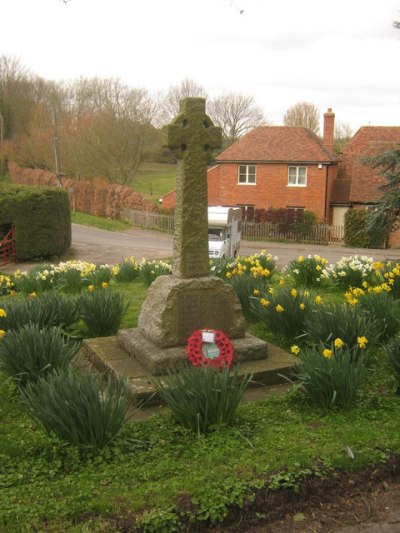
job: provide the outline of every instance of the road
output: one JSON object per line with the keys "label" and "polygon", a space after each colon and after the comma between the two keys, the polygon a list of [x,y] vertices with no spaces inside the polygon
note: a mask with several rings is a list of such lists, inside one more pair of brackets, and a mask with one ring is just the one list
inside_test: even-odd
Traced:
{"label": "road", "polygon": [[[114,264],[125,258],[133,256],[136,260],[147,259],[158,259],[171,257],[173,248],[172,235],[165,233],[134,228],[118,232],[113,232],[76,224],[72,224],[72,247],[61,260],[75,259],[88,261],[101,264]],[[322,246],[301,244],[294,244],[254,241],[242,241],[241,248],[241,255],[247,256],[265,249],[272,255],[278,257],[277,265],[281,268],[300,255],[304,256],[317,254],[325,258],[331,263],[338,261],[344,256],[355,255],[366,255],[377,260],[392,259],[400,262],[400,249],[378,250],[369,250],[358,248],[347,248],[337,245]],[[7,273],[14,273],[16,265],[10,264],[0,267],[0,271]],[[22,263],[17,266],[22,270],[28,270],[32,265]]]}

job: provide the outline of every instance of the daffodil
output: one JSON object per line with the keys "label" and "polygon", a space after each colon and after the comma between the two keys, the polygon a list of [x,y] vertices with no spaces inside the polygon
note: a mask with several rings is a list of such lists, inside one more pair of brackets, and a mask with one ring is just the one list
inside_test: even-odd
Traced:
{"label": "daffodil", "polygon": [[264,307],[268,307],[270,305],[270,301],[265,299],[266,298],[261,298],[260,301],[261,305],[266,306]]}
{"label": "daffodil", "polygon": [[260,292],[258,289],[254,289],[253,291],[253,295],[255,296],[259,296]]}
{"label": "daffodil", "polygon": [[343,340],[339,338],[337,338],[334,340],[334,344],[335,348],[339,349],[342,348],[345,344]]}
{"label": "daffodil", "polygon": [[300,351],[300,348],[296,345],[292,345],[290,351],[291,349],[291,353],[295,354],[293,355],[298,355]]}
{"label": "daffodil", "polygon": [[102,281],[102,288],[104,289],[108,287],[108,283],[104,281],[103,283]]}
{"label": "daffodil", "polygon": [[6,312],[3,308],[0,308],[0,318],[3,317],[7,317],[7,313]]}
{"label": "daffodil", "polygon": [[88,287],[88,291],[93,292],[95,290],[95,286],[93,285],[89,285]]}
{"label": "daffodil", "polygon": [[5,331],[1,329],[0,330],[0,339],[4,337],[5,335]]}
{"label": "daffodil", "polygon": [[359,346],[361,349],[365,349],[368,342],[368,339],[364,336],[360,336],[362,337],[357,337],[357,341]]}
{"label": "daffodil", "polygon": [[323,350],[323,356],[326,358],[330,359],[332,356],[333,355],[333,351],[330,349],[327,348]]}
{"label": "daffodil", "polygon": [[305,304],[302,302],[299,306],[301,310],[304,310],[305,308]]}
{"label": "daffodil", "polygon": [[296,298],[298,294],[297,290],[294,287],[291,291],[291,296],[294,298]]}
{"label": "daffodil", "polygon": [[275,308],[276,312],[280,313],[284,311],[284,308],[279,304],[277,304]]}
{"label": "daffodil", "polygon": [[314,300],[317,305],[321,304],[322,303],[322,299],[320,295],[318,295],[314,298],[316,299]]}

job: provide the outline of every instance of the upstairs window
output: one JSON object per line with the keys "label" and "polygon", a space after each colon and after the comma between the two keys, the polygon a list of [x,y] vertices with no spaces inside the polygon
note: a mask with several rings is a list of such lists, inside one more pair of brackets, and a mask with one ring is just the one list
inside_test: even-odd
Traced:
{"label": "upstairs window", "polygon": [[288,166],[288,186],[307,186],[307,167],[303,166]]}
{"label": "upstairs window", "polygon": [[241,184],[256,184],[256,165],[239,165],[238,168],[238,183]]}

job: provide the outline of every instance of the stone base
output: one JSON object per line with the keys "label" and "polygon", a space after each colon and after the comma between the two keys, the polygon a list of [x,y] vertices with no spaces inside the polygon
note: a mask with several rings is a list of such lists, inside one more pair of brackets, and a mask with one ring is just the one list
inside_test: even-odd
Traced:
{"label": "stone base", "polygon": [[187,279],[174,276],[160,276],[150,286],[146,300],[142,306],[138,322],[138,326],[143,336],[160,348],[172,348],[186,345],[187,340],[194,331],[200,329],[207,329],[222,330],[230,340],[245,337],[246,324],[242,312],[240,303],[232,287],[217,277],[204,277]]}
{"label": "stone base", "polygon": [[[137,360],[148,369],[151,374],[157,376],[165,374],[171,368],[188,361],[186,350],[186,345],[168,348],[161,348],[145,337],[139,328],[127,330],[119,330],[117,339],[120,345],[131,357]],[[244,338],[236,339],[231,339],[234,351],[234,363],[239,362],[264,359],[267,357],[268,349],[267,343],[249,334],[245,334]]]}
{"label": "stone base", "polygon": [[[155,392],[154,376],[137,360],[133,358],[120,346],[116,337],[103,337],[105,338],[85,339],[80,353],[98,370],[116,378],[127,378],[132,397],[139,401],[143,401],[148,405],[153,404],[160,405],[160,399]],[[241,362],[239,368],[239,377],[249,373],[253,374],[253,379],[249,386],[253,387],[261,387],[265,385],[269,387],[288,382],[284,377],[293,378],[292,370],[298,362],[295,356],[267,342],[268,357],[263,359]]]}

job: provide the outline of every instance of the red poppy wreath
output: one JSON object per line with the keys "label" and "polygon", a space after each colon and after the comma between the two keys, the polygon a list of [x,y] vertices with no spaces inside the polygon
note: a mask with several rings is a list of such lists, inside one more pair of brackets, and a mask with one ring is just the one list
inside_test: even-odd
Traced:
{"label": "red poppy wreath", "polygon": [[225,334],[219,330],[213,330],[212,332],[214,337],[213,342],[203,342],[203,334],[204,330],[197,330],[192,333],[188,340],[186,349],[188,357],[192,364],[197,367],[202,366],[208,366],[221,368],[224,366],[230,367],[233,357],[233,347],[231,342]]}

